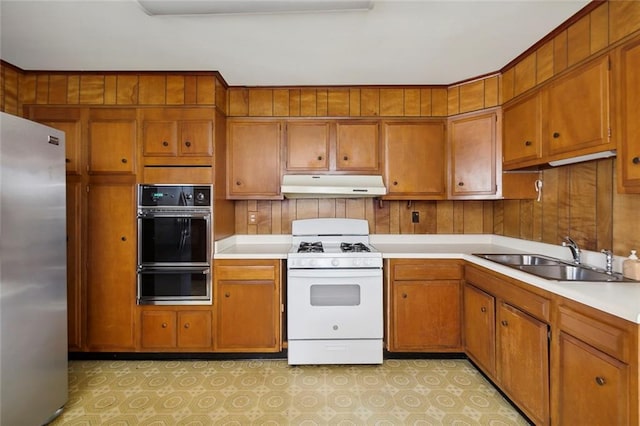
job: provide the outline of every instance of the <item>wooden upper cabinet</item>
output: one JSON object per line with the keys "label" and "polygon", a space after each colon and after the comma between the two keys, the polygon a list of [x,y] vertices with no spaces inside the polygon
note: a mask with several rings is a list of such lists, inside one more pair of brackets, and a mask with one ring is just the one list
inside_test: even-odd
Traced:
{"label": "wooden upper cabinet", "polygon": [[336,123],[336,170],[341,171],[379,172],[380,168],[379,130],[379,126],[378,122],[360,122],[342,121]]}
{"label": "wooden upper cabinet", "polygon": [[604,55],[581,66],[552,82],[542,90],[543,100],[543,129],[544,153],[548,160],[596,152],[615,148],[609,139],[609,102],[610,84],[609,55]]}
{"label": "wooden upper cabinet", "polygon": [[302,121],[289,120],[286,125],[286,162],[285,167],[288,172],[314,172],[329,173],[335,171],[339,172],[378,173],[380,169],[379,140],[379,125],[377,121],[336,120]]}
{"label": "wooden upper cabinet", "polygon": [[30,119],[65,132],[65,150],[66,172],[70,175],[78,175],[82,173],[84,165],[82,154],[83,150],[82,137],[82,110],[78,108],[52,107],[44,106],[31,106],[26,113],[28,118]]}
{"label": "wooden upper cabinet", "polygon": [[286,169],[289,171],[325,171],[329,170],[330,131],[330,124],[327,122],[314,122],[288,122],[286,126]]}
{"label": "wooden upper cabinet", "polygon": [[111,174],[115,173],[130,174],[136,174],[136,145],[137,123],[135,109],[92,109],[89,114],[89,160],[88,171],[92,174]]}
{"label": "wooden upper cabinet", "polygon": [[445,177],[446,169],[446,156],[444,129],[444,120],[432,120],[404,121],[383,121],[383,145],[385,169],[384,176],[388,192],[386,199],[444,199],[446,195]]}
{"label": "wooden upper cabinet", "polygon": [[153,108],[142,110],[142,152],[145,164],[158,165],[211,165],[211,158],[213,154],[214,136],[214,110],[207,108]]}
{"label": "wooden upper cabinet", "polygon": [[497,178],[497,142],[500,116],[498,108],[492,110],[458,116],[449,120],[450,175],[450,192],[452,197],[459,198],[463,197],[474,198],[478,196],[485,197],[489,195],[497,195],[498,191]]}
{"label": "wooden upper cabinet", "polygon": [[542,132],[541,109],[541,96],[538,90],[504,106],[503,111],[503,169],[512,169],[537,163],[542,156]]}
{"label": "wooden upper cabinet", "polygon": [[618,48],[615,53],[614,68],[616,75],[615,95],[617,100],[616,109],[616,127],[613,132],[617,141],[618,188],[621,192],[640,193],[640,73],[640,36],[636,38]]}
{"label": "wooden upper cabinet", "polygon": [[227,199],[282,199],[280,192],[280,155],[281,125],[280,121],[240,120],[230,119],[227,124],[228,135],[227,166]]}

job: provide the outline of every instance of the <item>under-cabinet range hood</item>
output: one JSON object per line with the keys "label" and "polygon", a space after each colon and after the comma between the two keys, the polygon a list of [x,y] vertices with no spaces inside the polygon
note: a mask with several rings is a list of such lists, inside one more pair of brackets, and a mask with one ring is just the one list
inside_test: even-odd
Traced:
{"label": "under-cabinet range hood", "polygon": [[350,198],[373,197],[385,195],[387,192],[381,176],[377,175],[284,175],[282,181],[281,193],[287,198]]}

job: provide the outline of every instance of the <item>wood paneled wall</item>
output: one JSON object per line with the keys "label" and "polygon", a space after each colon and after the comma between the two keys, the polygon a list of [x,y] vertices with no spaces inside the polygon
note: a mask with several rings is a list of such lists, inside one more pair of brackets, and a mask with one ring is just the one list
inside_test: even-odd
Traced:
{"label": "wood paneled wall", "polygon": [[[351,218],[368,220],[371,233],[384,234],[470,234],[493,233],[494,201],[383,201],[367,198],[355,199],[286,199],[282,201],[236,201],[236,234],[291,234],[291,221],[296,219],[319,218]],[[248,224],[249,213],[256,213],[257,224]],[[415,211],[419,212],[420,219],[419,223],[412,223],[412,213]]]}
{"label": "wood paneled wall", "polygon": [[603,3],[565,28],[546,39],[534,50],[503,71],[502,78],[502,99],[503,103],[543,83],[554,76],[619,42],[630,34],[640,29],[640,2],[616,0]]}

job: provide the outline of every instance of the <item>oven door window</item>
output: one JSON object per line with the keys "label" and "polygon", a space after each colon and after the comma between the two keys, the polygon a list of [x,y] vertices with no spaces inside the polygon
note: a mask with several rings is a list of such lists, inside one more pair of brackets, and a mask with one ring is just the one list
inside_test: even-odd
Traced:
{"label": "oven door window", "polygon": [[195,301],[207,302],[211,301],[210,293],[211,284],[209,268],[183,269],[174,269],[150,268],[148,269],[142,269],[138,274],[138,301],[142,304],[166,301],[167,302],[197,302]]}
{"label": "oven door window", "polygon": [[139,218],[140,242],[140,264],[149,265],[167,263],[181,263],[208,264],[209,258],[208,246],[209,242],[209,215],[188,217],[178,216],[147,216]]}
{"label": "oven door window", "polygon": [[360,286],[355,284],[354,285],[347,284],[343,285],[311,285],[310,290],[310,302],[311,306],[356,306],[360,305]]}

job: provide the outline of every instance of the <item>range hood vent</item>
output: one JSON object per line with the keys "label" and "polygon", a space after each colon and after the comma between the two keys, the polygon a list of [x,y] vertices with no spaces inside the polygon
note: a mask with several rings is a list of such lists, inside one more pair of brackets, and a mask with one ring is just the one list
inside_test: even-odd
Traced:
{"label": "range hood vent", "polygon": [[549,162],[549,165],[554,167],[577,163],[587,161],[606,158],[616,156],[616,150],[611,150],[609,151],[604,151],[580,156],[572,157],[560,160],[552,161]]}
{"label": "range hood vent", "polygon": [[381,176],[375,175],[284,175],[282,181],[281,193],[287,198],[351,198],[374,197],[385,195],[387,192]]}

